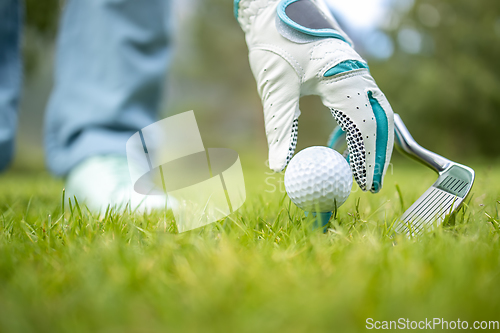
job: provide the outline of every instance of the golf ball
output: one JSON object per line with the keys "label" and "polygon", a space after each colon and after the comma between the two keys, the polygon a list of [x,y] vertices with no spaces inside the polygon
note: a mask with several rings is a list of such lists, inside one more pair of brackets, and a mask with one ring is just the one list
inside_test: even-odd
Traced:
{"label": "golf ball", "polygon": [[302,209],[309,212],[330,212],[341,206],[347,199],[352,189],[353,179],[352,173],[349,165],[344,157],[336,151],[327,147],[322,147],[317,146],[303,149],[293,157],[286,170],[284,180],[285,184],[285,188],[292,202]]}

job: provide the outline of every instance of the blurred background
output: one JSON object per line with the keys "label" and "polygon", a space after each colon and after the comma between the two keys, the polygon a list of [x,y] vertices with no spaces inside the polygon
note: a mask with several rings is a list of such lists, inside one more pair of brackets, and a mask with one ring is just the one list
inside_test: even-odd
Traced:
{"label": "blurred background", "polygon": [[[395,112],[400,114],[415,138],[425,147],[458,161],[474,159],[489,160],[497,159],[500,153],[497,127],[500,120],[500,0],[328,0],[329,5],[340,23],[355,42],[356,48],[369,62],[372,74],[391,103]],[[256,156],[259,163],[266,163],[267,149],[261,105],[247,59],[247,50],[243,34],[233,15],[232,0],[175,0],[176,56],[166,80],[162,117],[194,109],[206,147],[226,147],[235,149],[241,154]],[[55,41],[59,17],[64,7],[63,0],[25,0],[26,17],[24,35],[25,81],[20,113],[20,120],[15,168],[43,168],[42,129],[44,110],[51,91]],[[312,96],[301,99],[302,115],[299,122],[299,149],[312,145],[324,145],[335,123],[327,109],[321,105],[319,98]]]}

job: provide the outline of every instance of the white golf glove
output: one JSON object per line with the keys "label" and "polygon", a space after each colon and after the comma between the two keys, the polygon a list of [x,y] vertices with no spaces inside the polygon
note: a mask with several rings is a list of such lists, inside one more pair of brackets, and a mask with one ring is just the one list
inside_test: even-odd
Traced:
{"label": "white golf glove", "polygon": [[235,14],[245,34],[249,52],[250,65],[258,86],[258,91],[262,101],[269,148],[269,167],[276,171],[282,171],[293,156],[297,141],[299,109],[299,97],[306,95],[319,95],[347,136],[351,167],[356,181],[362,190],[369,190],[375,193],[379,191],[392,154],[394,134],[393,113],[390,105],[370,74],[366,63],[354,50],[348,37],[340,28],[324,4],[317,0],[234,0]]}

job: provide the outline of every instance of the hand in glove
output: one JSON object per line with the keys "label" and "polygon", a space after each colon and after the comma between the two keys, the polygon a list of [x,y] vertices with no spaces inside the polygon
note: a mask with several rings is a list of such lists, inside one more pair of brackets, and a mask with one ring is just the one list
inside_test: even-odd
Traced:
{"label": "hand in glove", "polygon": [[245,34],[249,52],[250,65],[258,86],[258,91],[262,101],[269,148],[269,167],[276,171],[282,171],[294,154],[297,140],[299,109],[299,97],[306,95],[319,95],[324,105],[329,108],[333,116],[346,134],[350,158],[350,164],[356,181],[362,190],[369,190],[375,193],[379,191],[392,154],[394,130],[392,109],[386,98],[376,84],[369,72],[367,64],[354,50],[348,37],[340,28],[324,4],[319,0],[235,0],[235,14]]}

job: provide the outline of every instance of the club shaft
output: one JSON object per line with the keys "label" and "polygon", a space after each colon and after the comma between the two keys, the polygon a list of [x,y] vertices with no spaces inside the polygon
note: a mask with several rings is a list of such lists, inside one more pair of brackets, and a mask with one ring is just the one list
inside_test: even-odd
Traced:
{"label": "club shaft", "polygon": [[396,146],[401,153],[427,166],[439,173],[445,170],[452,162],[449,160],[420,146],[413,138],[398,114],[394,114],[395,136],[395,140]]}

